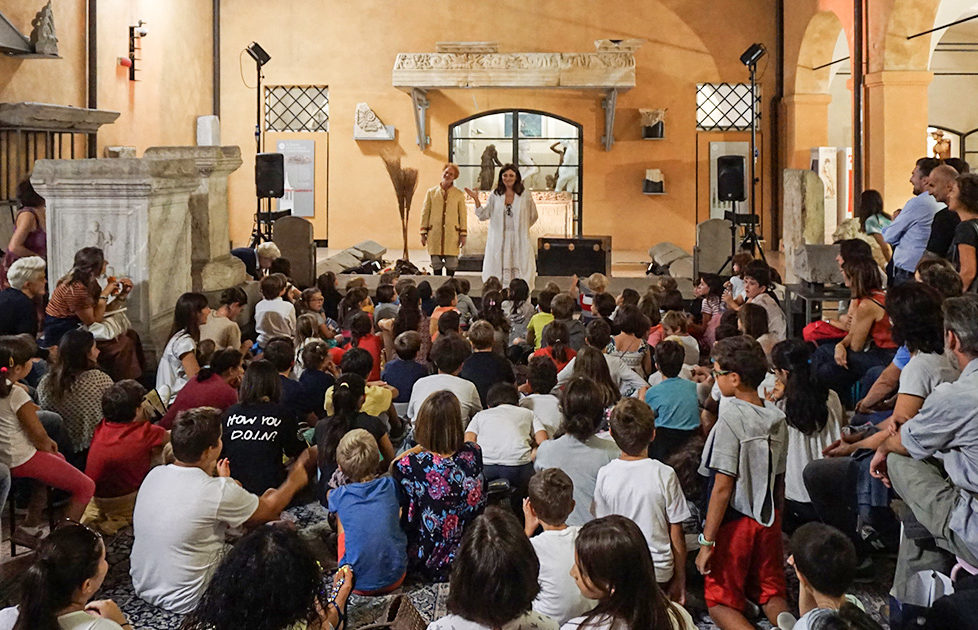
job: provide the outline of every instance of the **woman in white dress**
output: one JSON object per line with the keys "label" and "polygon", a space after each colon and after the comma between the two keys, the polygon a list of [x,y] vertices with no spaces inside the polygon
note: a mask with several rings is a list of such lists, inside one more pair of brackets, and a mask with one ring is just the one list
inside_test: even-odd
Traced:
{"label": "woman in white dress", "polygon": [[482,275],[484,281],[491,276],[499,277],[505,287],[513,278],[523,278],[532,289],[536,275],[536,267],[534,247],[530,240],[529,229],[538,219],[537,210],[530,191],[525,191],[518,168],[512,164],[506,164],[501,169],[496,189],[490,194],[486,205],[482,206],[476,191],[466,187],[465,191],[476,203],[475,214],[482,221],[489,220],[489,226]]}

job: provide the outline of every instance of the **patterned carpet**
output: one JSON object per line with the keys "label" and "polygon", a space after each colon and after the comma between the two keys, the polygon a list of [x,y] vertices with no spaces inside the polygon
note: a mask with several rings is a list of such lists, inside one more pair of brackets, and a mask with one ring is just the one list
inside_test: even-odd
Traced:
{"label": "patterned carpet", "polygon": [[[134,594],[129,576],[129,554],[132,544],[132,530],[129,528],[112,537],[106,538],[108,563],[110,567],[101,592],[96,595],[97,599],[112,598],[127,615],[136,630],[176,630],[180,627],[181,616],[172,614],[150,605],[140,599]],[[870,582],[856,585],[852,593],[860,598],[876,620],[886,627],[886,597],[894,567],[892,559],[882,558],[877,561],[875,579]],[[318,556],[329,557],[329,552],[325,543],[325,535],[329,530],[325,523],[325,511],[315,502],[290,509],[285,516],[294,523]],[[430,620],[446,615],[445,603],[448,593],[447,585],[407,584],[403,590],[424,618]],[[354,629],[374,621],[393,595],[379,597],[351,597],[348,609],[349,621],[348,628]],[[700,629],[714,629],[702,601],[702,583],[693,566],[689,566],[690,584],[687,606]],[[0,596],[7,606],[16,603],[16,584],[7,584]],[[792,572],[787,573],[790,599],[797,602],[797,583]],[[758,622],[757,627],[767,629],[772,627],[766,621]],[[335,560],[335,549],[332,556]]]}

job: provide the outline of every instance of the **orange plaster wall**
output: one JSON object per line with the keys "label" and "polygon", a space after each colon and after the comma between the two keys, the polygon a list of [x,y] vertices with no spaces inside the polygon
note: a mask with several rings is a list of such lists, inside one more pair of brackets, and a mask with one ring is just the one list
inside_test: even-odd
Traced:
{"label": "orange plaster wall", "polygon": [[[748,74],[737,58],[752,41],[764,41],[774,54],[774,1],[739,0],[718,4],[704,0],[631,0],[597,7],[587,0],[504,1],[453,4],[439,2],[362,0],[355,3],[280,3],[273,12],[257,0],[226,0],[222,5],[222,132],[225,143],[240,144],[245,164],[231,179],[231,235],[236,244],[247,241],[254,209],[253,164],[255,92],[242,82],[238,53],[255,39],[273,56],[265,71],[267,84],[324,84],[330,87],[330,131],[327,150],[317,149],[317,164],[323,151],[328,155],[328,226],[319,207],[313,222],[317,238],[328,236],[331,247],[342,247],[370,237],[397,251],[401,241],[394,194],[379,154],[386,149],[401,155],[403,164],[421,171],[412,211],[409,247],[420,247],[417,230],[424,190],[436,182],[447,155],[447,125],[468,115],[495,108],[525,107],[552,112],[584,124],[584,232],[613,235],[615,248],[643,250],[658,241],[669,240],[691,248],[697,211],[697,174],[699,170],[699,219],[708,211],[703,152],[697,165],[696,150],[700,138],[721,141],[726,134],[698,134],[695,129],[695,84],[710,81],[745,82]],[[497,40],[503,52],[540,51],[590,51],[598,38],[642,38],[648,40],[637,53],[637,88],[619,95],[614,148],[607,154],[600,144],[604,121],[600,93],[548,90],[452,90],[431,92],[428,122],[432,144],[423,154],[416,145],[410,97],[390,86],[395,53],[434,51],[436,41]],[[360,101],[367,102],[384,122],[398,129],[395,142],[353,142],[353,111]],[[668,107],[665,141],[641,141],[638,108]],[[646,168],[660,168],[665,175],[667,195],[653,198],[640,194]],[[765,104],[774,90],[774,57],[761,83]],[[254,63],[246,55],[241,63],[248,86],[254,86]]]}

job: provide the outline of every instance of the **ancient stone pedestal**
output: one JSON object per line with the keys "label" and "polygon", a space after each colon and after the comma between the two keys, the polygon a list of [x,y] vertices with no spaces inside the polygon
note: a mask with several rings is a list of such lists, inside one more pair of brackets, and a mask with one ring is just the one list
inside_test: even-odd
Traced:
{"label": "ancient stone pedestal", "polygon": [[805,244],[824,244],[824,229],[825,221],[823,184],[817,173],[810,170],[785,169],[783,176],[784,202],[783,229],[783,240],[785,255],[785,283],[795,283],[799,281],[796,260]]}
{"label": "ancient stone pedestal", "polygon": [[300,288],[306,288],[314,285],[316,276],[316,247],[313,240],[313,225],[303,217],[287,216],[276,220],[273,226],[273,242],[279,247],[283,257],[289,260],[291,264],[292,281]]}
{"label": "ancient stone pedestal", "polygon": [[189,195],[200,187],[200,175],[192,159],[120,159],[40,160],[35,163],[31,182],[47,202],[48,276],[52,285],[70,270],[75,252],[86,246],[100,247],[117,276],[131,278],[135,286],[128,300],[128,315],[134,328],[141,336],[150,362],[155,362],[167,340],[174,306],[180,294],[191,290],[191,249]]}
{"label": "ancient stone pedestal", "polygon": [[191,274],[193,291],[213,292],[241,284],[248,279],[243,262],[230,255],[230,240],[228,227],[227,186],[228,175],[241,166],[240,148],[236,146],[184,146],[180,147],[152,147],[146,150],[144,158],[148,160],[174,160],[191,159],[195,164],[199,179],[199,186],[189,197],[189,208],[191,220]]}
{"label": "ancient stone pedestal", "polygon": [[[696,244],[693,251],[695,273],[694,278],[700,273],[717,273],[727,260],[731,252],[731,223],[725,219],[709,219],[698,224],[696,228]],[[724,273],[728,275],[732,274],[731,265],[727,265],[724,269]]]}

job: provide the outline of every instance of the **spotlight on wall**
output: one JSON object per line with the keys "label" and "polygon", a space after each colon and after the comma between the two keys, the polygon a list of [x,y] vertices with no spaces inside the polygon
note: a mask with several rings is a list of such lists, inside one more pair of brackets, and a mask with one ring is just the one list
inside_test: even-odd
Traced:
{"label": "spotlight on wall", "polygon": [[259,67],[263,66],[270,61],[270,56],[257,42],[253,42],[246,47],[246,50],[251,57],[255,60]]}
{"label": "spotlight on wall", "polygon": [[750,66],[755,65],[758,60],[766,54],[766,49],[762,43],[753,43],[740,57],[740,61],[746,66]]}

